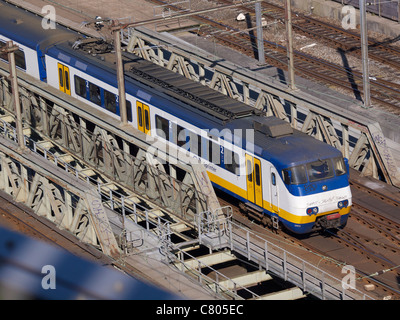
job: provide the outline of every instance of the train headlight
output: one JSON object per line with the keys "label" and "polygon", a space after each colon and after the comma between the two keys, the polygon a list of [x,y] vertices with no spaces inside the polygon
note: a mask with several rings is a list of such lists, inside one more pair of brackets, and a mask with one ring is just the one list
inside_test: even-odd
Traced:
{"label": "train headlight", "polygon": [[338,203],[338,207],[339,209],[346,208],[347,208],[347,207],[349,203],[349,201],[347,200],[342,200],[344,201],[339,201]]}
{"label": "train headlight", "polygon": [[319,210],[318,211],[318,207],[310,207],[309,209],[308,207],[306,211],[307,215],[317,214]]}

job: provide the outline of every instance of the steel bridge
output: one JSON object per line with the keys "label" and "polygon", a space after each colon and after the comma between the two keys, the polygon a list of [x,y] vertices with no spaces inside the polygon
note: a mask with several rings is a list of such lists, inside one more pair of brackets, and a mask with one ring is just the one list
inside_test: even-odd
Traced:
{"label": "steel bridge", "polygon": [[267,112],[267,116],[273,115],[290,123],[292,127],[308,134],[333,146],[342,151],[343,155],[349,159],[350,167],[358,171],[363,175],[382,180],[392,185],[400,187],[400,172],[391,149],[379,123],[363,115],[341,107],[300,90],[292,91],[285,85],[273,79],[268,78],[257,72],[249,70],[213,55],[168,34],[161,34],[142,27],[122,29],[121,34],[122,43],[126,44],[126,50],[193,80],[201,83],[252,106]]}
{"label": "steel bridge", "polygon": [[[124,126],[116,119],[105,119],[100,112],[50,87],[43,88],[42,83],[23,74],[18,74],[19,96],[22,106],[23,142],[18,141],[17,124],[13,106],[16,98],[8,80],[8,66],[0,61],[0,155],[1,161],[0,188],[22,203],[74,235],[82,241],[96,247],[108,256],[129,262],[137,252],[147,254],[195,279],[208,290],[223,299],[242,299],[238,291],[245,291],[253,299],[296,299],[310,293],[321,299],[373,299],[362,291],[343,289],[341,280],[268,241],[264,240],[231,220],[230,208],[220,208],[204,168],[192,162],[190,158],[174,158],[175,150],[166,151],[157,147],[157,140],[130,127]],[[349,160],[350,166],[365,175],[380,178],[390,184],[400,186],[399,175],[395,160],[378,123],[352,112],[340,110],[334,105],[319,100],[301,91],[291,92],[283,85],[226,61],[222,61],[185,43],[176,46],[177,39],[142,28],[130,29],[120,33],[126,50],[255,107],[289,122],[293,127],[337,147]],[[259,271],[230,278],[213,269],[213,263],[235,259],[239,256],[259,265]],[[295,288],[260,297],[247,288],[249,284],[271,280],[271,274],[293,283]],[[193,257],[188,249],[200,245],[208,247],[210,253],[202,257]],[[205,268],[214,270],[215,277],[211,278],[202,272]]]}
{"label": "steel bridge", "polygon": [[[21,73],[18,80],[22,114],[23,143],[18,141],[17,124],[13,107],[15,99],[8,77],[7,65],[0,61],[0,103],[1,107],[0,126],[0,188],[41,216],[45,217],[62,229],[66,229],[82,241],[96,247],[108,256],[129,261],[138,251],[147,254],[195,279],[208,290],[223,299],[243,299],[237,292],[242,289],[253,299],[296,299],[310,293],[322,299],[372,299],[359,290],[344,290],[339,279],[267,241],[261,239],[231,220],[230,208],[220,208],[210,183],[202,166],[192,164],[189,159],[171,159],[171,155],[178,154],[172,150],[168,154],[163,150],[155,148],[156,142],[133,128],[122,126],[116,118],[105,121],[99,112],[69,96],[60,94],[58,90],[48,87],[44,90],[41,82]],[[215,262],[236,259],[238,255],[258,264],[261,271],[230,278],[212,268]],[[260,297],[246,287],[251,283],[271,280],[270,273],[294,284],[295,288]],[[201,245],[208,247],[210,252],[204,257],[193,257],[187,249]],[[203,274],[204,267],[215,271],[215,279]]]}

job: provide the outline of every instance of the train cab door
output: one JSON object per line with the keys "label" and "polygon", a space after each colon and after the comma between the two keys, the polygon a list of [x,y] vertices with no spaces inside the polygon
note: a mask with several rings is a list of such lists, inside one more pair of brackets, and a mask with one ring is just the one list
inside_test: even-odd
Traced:
{"label": "train cab door", "polygon": [[70,82],[70,77],[69,68],[66,66],[60,63],[58,63],[58,69],[59,87],[60,91],[61,91],[70,95],[71,95]]}
{"label": "train cab door", "polygon": [[263,207],[262,186],[262,181],[261,164],[260,159],[251,156],[247,154],[245,156],[246,164],[246,168],[247,190],[247,199],[252,202],[261,207]]}
{"label": "train cab door", "polygon": [[147,134],[150,134],[151,127],[150,124],[150,115],[149,106],[139,101],[138,100],[136,104],[137,108],[137,121],[138,129],[143,132]]}
{"label": "train cab door", "polygon": [[275,168],[271,166],[270,169],[270,182],[271,202],[271,207],[272,211],[277,212],[279,212],[279,198],[278,194],[277,177],[277,172]]}

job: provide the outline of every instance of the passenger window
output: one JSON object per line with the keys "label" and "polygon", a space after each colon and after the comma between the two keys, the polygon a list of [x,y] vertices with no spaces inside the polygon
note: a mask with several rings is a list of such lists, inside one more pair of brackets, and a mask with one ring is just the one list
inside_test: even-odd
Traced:
{"label": "passenger window", "polygon": [[224,151],[224,165],[225,169],[237,175],[239,175],[239,167],[238,162],[239,164],[239,158],[238,154],[230,150],[225,148]]}
{"label": "passenger window", "polygon": [[176,134],[177,140],[177,145],[180,147],[184,146],[186,144],[187,138],[187,137],[186,133],[185,128],[181,127],[183,126],[177,125],[177,136]]}
{"label": "passenger window", "polygon": [[132,106],[130,101],[126,100],[126,106],[127,116],[127,120],[130,122],[132,122]]}
{"label": "passenger window", "polygon": [[26,70],[26,64],[25,55],[23,51],[19,50],[15,52],[15,58],[16,66],[24,70]]}
{"label": "passenger window", "polygon": [[156,115],[156,131],[157,135],[168,140],[169,140],[169,121],[166,119],[158,115]]}
{"label": "passenger window", "polygon": [[213,163],[217,165],[221,164],[220,163],[220,146],[217,144],[211,141],[208,141],[209,145],[208,152],[208,160]]}
{"label": "passenger window", "polygon": [[190,152],[200,156],[201,154],[201,136],[198,135],[192,132],[189,133],[190,137]]}
{"label": "passenger window", "polygon": [[[15,62],[17,67],[23,69],[25,72],[26,68],[25,53],[21,50],[17,50],[14,55],[15,58]],[[8,62],[8,53],[1,51],[7,46],[6,42],[0,41],[0,59],[4,60],[4,61]]]}
{"label": "passenger window", "polygon": [[86,99],[86,80],[83,79],[78,76],[75,75],[74,77],[75,83],[75,92],[77,95]]}
{"label": "passenger window", "polygon": [[112,112],[115,113],[117,112],[116,95],[106,90],[104,90],[104,101],[105,107],[107,110]]}
{"label": "passenger window", "polygon": [[94,103],[100,106],[101,106],[101,90],[98,86],[91,83],[89,83],[89,100]]}

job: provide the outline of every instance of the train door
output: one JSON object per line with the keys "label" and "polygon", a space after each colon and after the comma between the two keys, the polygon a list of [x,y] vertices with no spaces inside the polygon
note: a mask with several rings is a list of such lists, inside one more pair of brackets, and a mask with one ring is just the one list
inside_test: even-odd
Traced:
{"label": "train door", "polygon": [[70,79],[69,68],[66,66],[60,63],[58,63],[58,69],[59,87],[60,91],[61,91],[70,95],[71,95],[70,84]]}
{"label": "train door", "polygon": [[150,126],[150,115],[149,106],[140,102],[138,100],[136,104],[137,108],[137,121],[138,129],[143,132],[147,134],[150,134],[151,127]]}
{"label": "train door", "polygon": [[261,207],[263,207],[262,184],[261,163],[259,159],[246,154],[245,157],[246,161],[247,191],[247,199],[252,202]]}
{"label": "train door", "polygon": [[271,205],[272,211],[277,212],[279,212],[279,199],[278,194],[277,177],[277,173],[275,168],[274,167],[270,167],[270,180],[271,184],[270,188],[271,196]]}

